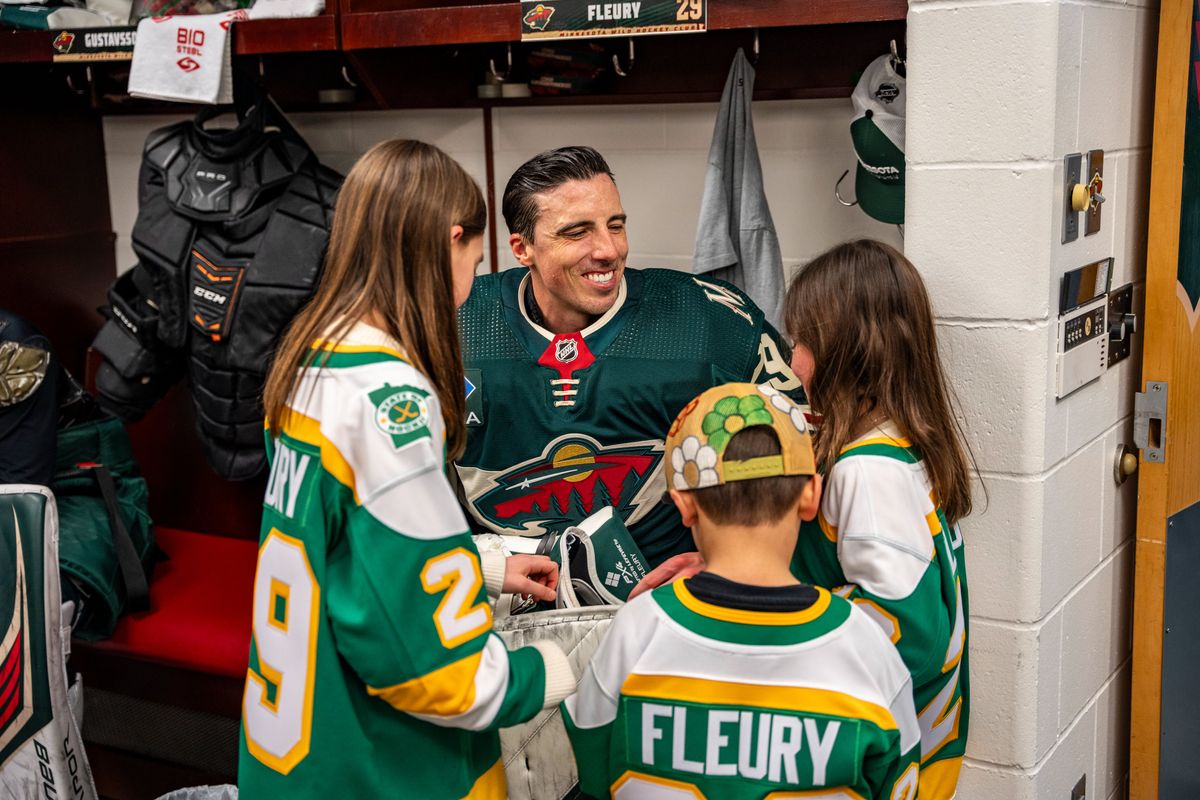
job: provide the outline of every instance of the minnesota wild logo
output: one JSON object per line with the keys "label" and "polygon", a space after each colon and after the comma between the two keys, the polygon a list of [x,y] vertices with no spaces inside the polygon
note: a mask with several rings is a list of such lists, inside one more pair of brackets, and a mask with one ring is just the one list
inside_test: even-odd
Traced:
{"label": "minnesota wild logo", "polygon": [[557,438],[548,444],[540,455],[507,468],[495,470],[458,466],[470,509],[479,521],[493,530],[524,535],[538,535],[576,523],[605,506],[612,506],[628,525],[634,524],[649,511],[665,492],[661,475],[663,443],[659,441],[638,441],[605,446],[585,434],[569,434]]}
{"label": "minnesota wild logo", "polygon": [[524,23],[531,29],[535,31],[544,31],[548,26],[549,22],[555,11],[554,6],[547,6],[541,3],[537,3],[534,7],[527,12],[523,17]]}
{"label": "minnesota wild logo", "polygon": [[387,384],[369,393],[368,397],[375,406],[374,419],[377,428],[392,439],[393,444],[397,449],[420,437],[429,435],[428,429],[429,413],[427,400],[429,393],[412,386],[393,386]]}

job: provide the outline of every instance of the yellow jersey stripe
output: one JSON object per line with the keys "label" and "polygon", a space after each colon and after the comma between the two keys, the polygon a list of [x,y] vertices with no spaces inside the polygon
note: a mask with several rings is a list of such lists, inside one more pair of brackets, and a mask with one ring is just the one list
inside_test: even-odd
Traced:
{"label": "yellow jersey stripe", "polygon": [[448,717],[459,715],[471,710],[475,702],[475,677],[480,666],[482,650],[427,674],[393,686],[384,688],[366,687],[370,695],[379,697],[400,711]]}
{"label": "yellow jersey stripe", "polygon": [[[682,800],[690,796],[694,800],[706,800],[705,796],[694,785],[671,779],[627,769],[610,787],[610,795],[615,797],[625,785],[633,783],[635,787],[647,784],[664,788],[663,796],[668,796]],[[625,796],[636,796],[631,792],[626,792]]]}
{"label": "yellow jersey stripe", "polygon": [[339,482],[351,490],[356,504],[361,505],[361,500],[357,494],[354,470],[335,445],[325,437],[320,428],[320,422],[288,407],[281,432],[292,438],[319,448],[321,455],[322,467]]}
{"label": "yellow jersey stripe", "polygon": [[962,756],[941,760],[922,766],[920,770],[919,784],[921,800],[950,800],[955,797],[962,760]]}
{"label": "yellow jersey stripe", "polygon": [[738,683],[669,675],[648,675],[633,673],[626,680],[620,690],[623,695],[711,705],[764,708],[802,713],[806,712],[869,721],[884,730],[898,730],[897,722],[886,707],[838,691],[818,688]]}
{"label": "yellow jersey stripe", "polygon": [[354,354],[369,353],[377,353],[395,356],[407,363],[411,363],[404,353],[396,349],[380,345],[353,345],[319,339],[313,342],[310,349],[340,353]]}
{"label": "yellow jersey stripe", "polygon": [[502,761],[498,759],[476,782],[469,793],[461,800],[507,800],[507,790],[506,779]]}
{"label": "yellow jersey stripe", "polygon": [[818,510],[818,524],[825,537],[832,543],[837,543],[838,528],[829,523],[822,511]]}
{"label": "yellow jersey stripe", "polygon": [[904,437],[896,438],[884,436],[882,437],[875,437],[855,442],[845,447],[840,451],[839,455],[844,454],[858,448],[867,446],[880,444],[889,445],[905,448],[911,447],[911,441]]}
{"label": "yellow jersey stripe", "polygon": [[685,581],[675,581],[672,585],[677,599],[688,609],[702,616],[732,623],[773,626],[789,626],[807,623],[819,617],[829,607],[830,595],[826,589],[817,587],[818,599],[807,609],[791,612],[766,612],[727,608],[705,602],[695,597],[686,586]]}

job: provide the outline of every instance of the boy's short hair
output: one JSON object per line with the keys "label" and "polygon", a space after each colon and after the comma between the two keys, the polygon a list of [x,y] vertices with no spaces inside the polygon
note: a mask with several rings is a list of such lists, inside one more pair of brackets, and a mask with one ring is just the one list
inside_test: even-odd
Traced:
{"label": "boy's short hair", "polygon": [[[699,508],[716,524],[749,526],[773,523],[781,518],[793,507],[810,478],[806,476],[773,476],[732,482],[690,491]],[[742,429],[732,436],[725,448],[725,458],[741,460],[781,454],[779,438],[775,431],[766,425]]]}
{"label": "boy's short hair", "polygon": [[672,490],[693,492],[702,510],[718,524],[756,525],[780,519],[795,504],[809,477],[816,472],[809,424],[801,408],[774,387],[744,383],[732,383],[708,389],[681,410],[667,435],[666,450],[668,485]]}

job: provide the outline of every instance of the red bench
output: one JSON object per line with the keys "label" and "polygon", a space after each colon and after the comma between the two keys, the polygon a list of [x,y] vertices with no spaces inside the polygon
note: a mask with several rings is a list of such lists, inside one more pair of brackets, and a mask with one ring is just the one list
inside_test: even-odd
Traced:
{"label": "red bench", "polygon": [[250,644],[252,593],[264,479],[238,483],[223,481],[207,467],[192,425],[189,396],[177,388],[140,422],[128,427],[139,463],[148,483],[157,544],[166,556],[156,564],[150,580],[150,610],[123,616],[110,640],[73,643],[69,669],[82,675],[85,689],[84,740],[100,794],[118,800],[154,798],[173,789],[196,785],[235,782],[240,706]]}

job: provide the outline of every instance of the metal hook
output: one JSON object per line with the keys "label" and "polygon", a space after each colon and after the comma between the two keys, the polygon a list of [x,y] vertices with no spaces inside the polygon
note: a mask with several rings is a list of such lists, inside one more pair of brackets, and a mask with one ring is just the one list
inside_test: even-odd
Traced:
{"label": "metal hook", "polygon": [[896,39],[890,40],[890,58],[893,69],[898,73],[903,76],[905,73],[906,66],[905,59],[901,58],[899,54]]}
{"label": "metal hook", "polygon": [[623,70],[620,65],[618,56],[613,53],[612,60],[614,70],[618,76],[625,77],[632,72],[635,62],[635,46],[633,38],[628,39],[628,47],[629,49],[627,66]]}
{"label": "metal hook", "polygon": [[751,62],[753,65],[757,65],[760,53],[760,48],[759,31],[756,27],[754,30],[754,36],[752,46],[752,55]]}
{"label": "metal hook", "polygon": [[66,81],[69,89],[76,95],[82,95],[86,94],[93,81],[92,67],[89,65],[85,67],[86,86],[81,89],[75,87],[71,72],[66,72]]}
{"label": "metal hook", "polygon": [[499,82],[505,81],[511,73],[513,64],[512,49],[511,43],[508,43],[506,53],[507,69],[502,75],[496,69],[494,59],[489,59],[489,70],[491,75]]}
{"label": "metal hook", "polygon": [[840,204],[847,207],[852,207],[858,204],[858,201],[848,202],[840,195],[840,186],[842,182],[848,175],[850,170],[846,169],[838,180],[835,185],[835,197]]}
{"label": "metal hook", "polygon": [[352,88],[358,88],[358,84],[353,80],[349,76],[348,72],[348,68],[345,64],[341,68],[341,74],[346,84]]}

